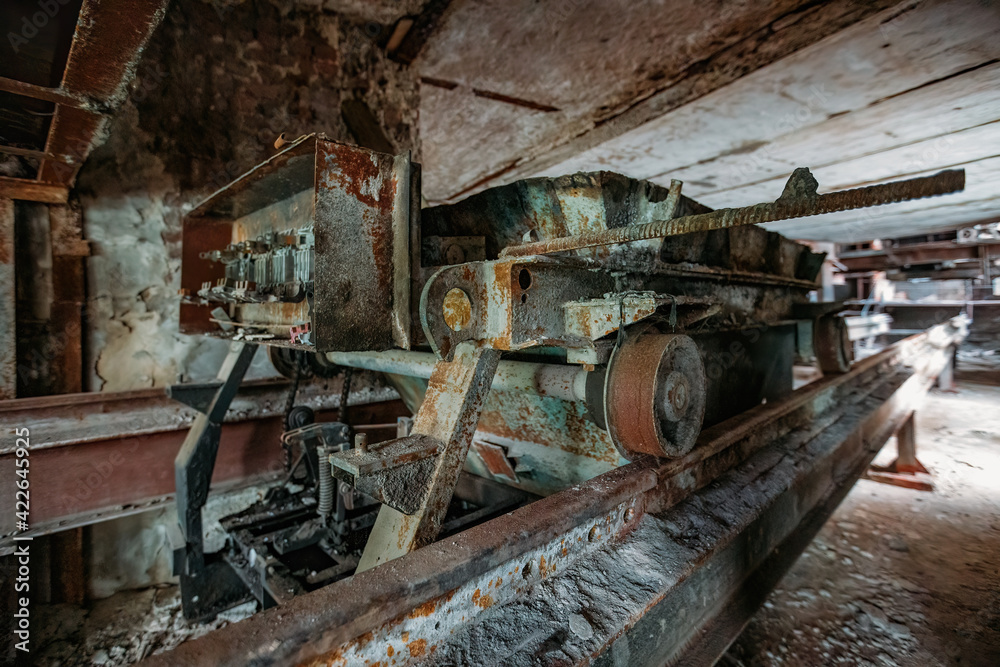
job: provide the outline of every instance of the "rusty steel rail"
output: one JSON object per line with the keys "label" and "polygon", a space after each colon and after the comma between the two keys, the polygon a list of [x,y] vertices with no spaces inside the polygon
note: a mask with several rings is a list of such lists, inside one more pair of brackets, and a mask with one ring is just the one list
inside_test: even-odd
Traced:
{"label": "rusty steel rail", "polygon": [[[124,392],[76,394],[0,401],[0,431],[11,435],[17,427],[30,429],[31,535],[41,535],[143,511],[172,500],[174,491],[173,461],[195,416],[195,411],[167,397],[164,389],[147,389]],[[213,477],[213,489],[229,489],[272,477],[283,469],[280,441],[284,405],[289,385],[284,379],[245,382],[233,403],[222,430],[221,446]],[[409,413],[390,389],[376,389],[360,394],[351,408],[353,419],[360,424],[383,425]],[[298,403],[312,407],[322,419],[335,417],[339,400],[339,380],[303,383],[298,394]],[[14,498],[15,438],[9,437],[0,448],[0,492]],[[14,514],[8,512],[0,522],[0,554],[13,549]],[[388,427],[367,429],[371,439],[382,439],[395,434],[394,424]]]}
{"label": "rusty steel rail", "polygon": [[934,175],[818,195],[816,191],[818,184],[806,168],[798,168],[790,177],[783,194],[777,201],[738,208],[727,208],[705,213],[630,225],[571,236],[538,241],[506,247],[500,257],[539,255],[642,240],[756,224],[875,206],[941,195],[963,190],[965,185],[965,173],[963,169],[942,171]]}
{"label": "rusty steel rail", "polygon": [[147,665],[214,665],[535,664],[713,664],[893,433],[906,422],[938,373],[948,366],[952,348],[965,336],[965,322],[956,318],[857,363],[848,373],[823,377],[781,400],[759,406],[704,431],[692,453],[668,463],[647,457],[345,580],[313,592],[148,660]]}

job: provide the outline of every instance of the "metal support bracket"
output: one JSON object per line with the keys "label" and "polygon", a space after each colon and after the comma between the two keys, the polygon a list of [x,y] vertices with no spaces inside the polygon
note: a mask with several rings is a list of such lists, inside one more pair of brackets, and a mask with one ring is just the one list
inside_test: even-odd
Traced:
{"label": "metal support bracket", "polygon": [[383,443],[377,448],[370,446],[345,451],[331,456],[333,476],[350,484],[359,491],[404,514],[412,515],[420,509],[424,489],[428,486],[435,467],[435,456],[441,451],[441,443],[434,437],[419,434],[415,434]]}
{"label": "metal support bracket", "polygon": [[[181,578],[182,608],[186,618],[194,620],[212,619],[217,613],[249,598],[249,592],[229,565],[214,555],[205,555],[202,521],[202,509],[206,503],[219,445],[223,420],[256,351],[256,344],[234,343],[218,375],[219,385],[210,401],[194,399],[188,404],[197,407],[203,405],[202,413],[197,416],[175,460],[176,503],[180,530],[184,543],[183,550],[177,549],[174,555],[183,554],[183,563],[175,563],[174,568]],[[183,394],[186,399],[198,395],[194,394]]]}
{"label": "metal support bracket", "polygon": [[[453,361],[439,361],[434,367],[425,398],[415,419],[411,435],[366,453],[344,452],[331,456],[331,463],[338,469],[354,476],[366,488],[381,486],[381,496],[387,503],[381,508],[358,567],[360,572],[403,555],[434,540],[440,530],[477,426],[484,401],[491,385],[499,360],[500,352],[477,342],[467,341],[456,345]],[[407,463],[404,451],[412,458]]]}
{"label": "metal support bracket", "polygon": [[911,413],[902,423],[896,432],[897,446],[897,458],[887,466],[881,466],[871,465],[866,473],[865,477],[873,481],[923,491],[933,491],[934,487],[928,469],[916,458],[915,417],[915,413]]}

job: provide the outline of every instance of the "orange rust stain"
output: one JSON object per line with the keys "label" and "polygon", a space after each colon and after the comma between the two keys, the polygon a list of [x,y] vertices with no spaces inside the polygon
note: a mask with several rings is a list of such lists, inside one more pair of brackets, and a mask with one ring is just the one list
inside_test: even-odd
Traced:
{"label": "orange rust stain", "polygon": [[546,565],[546,560],[543,554],[540,558],[539,572],[542,577],[546,576],[548,572],[548,569]]}
{"label": "orange rust stain", "polygon": [[388,645],[387,650],[387,654],[390,658],[391,657],[393,656],[395,651],[392,645]]}
{"label": "orange rust stain", "polygon": [[468,327],[472,317],[470,300],[464,291],[458,288],[453,288],[446,293],[442,306],[443,317],[449,328],[457,332]]}
{"label": "orange rust stain", "polygon": [[419,657],[425,654],[426,650],[426,639],[418,639],[408,644],[408,649],[411,657]]}
{"label": "orange rust stain", "polygon": [[409,641],[409,637],[410,633],[407,631],[408,632],[403,632],[401,636],[401,639],[404,643]]}
{"label": "orange rust stain", "polygon": [[[348,193],[367,206],[378,209],[382,214],[391,213],[396,188],[396,184],[390,173],[382,173],[378,165],[364,152],[354,148],[331,145],[326,145],[320,158],[327,158],[324,165],[327,169],[325,186],[332,188],[340,185]],[[379,189],[377,193],[371,191],[371,186],[378,183]]]}
{"label": "orange rust stain", "polygon": [[502,583],[502,578],[498,578],[496,582],[496,586],[499,587]]}
{"label": "orange rust stain", "polygon": [[486,594],[477,597],[472,600],[478,606],[483,609],[487,609],[494,604],[494,600],[491,595]]}
{"label": "orange rust stain", "polygon": [[[320,667],[318,666],[330,667],[334,665],[344,665],[348,664],[348,659],[345,655],[345,651],[359,650],[373,639],[373,632],[366,632],[348,643],[322,655],[318,656],[313,660],[303,664],[309,667]],[[384,664],[380,662],[376,662],[368,667],[377,667]]]}
{"label": "orange rust stain", "polygon": [[409,525],[413,517],[406,514],[401,522],[401,527],[397,536],[397,546],[400,551],[404,550],[404,544],[405,536],[410,534]]}
{"label": "orange rust stain", "polygon": [[568,551],[564,546],[561,551],[563,557],[565,557],[568,555]]}
{"label": "orange rust stain", "polygon": [[436,599],[420,605],[407,614],[407,617],[411,619],[429,616],[436,610],[438,600]]}
{"label": "orange rust stain", "polygon": [[472,595],[472,601],[474,604],[478,604],[478,601],[481,595],[481,591],[477,588]]}

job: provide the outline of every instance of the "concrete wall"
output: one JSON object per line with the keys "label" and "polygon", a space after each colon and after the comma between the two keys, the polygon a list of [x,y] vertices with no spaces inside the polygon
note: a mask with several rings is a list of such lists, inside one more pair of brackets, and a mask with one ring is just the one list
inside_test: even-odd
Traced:
{"label": "concrete wall", "polygon": [[[77,189],[83,209],[85,231],[93,249],[87,265],[88,292],[85,387],[91,390],[117,391],[213,378],[227,350],[226,343],[178,334],[181,217],[208,194],[275,153],[273,142],[282,131],[292,138],[311,132],[324,132],[337,140],[354,141],[339,112],[343,99],[362,98],[372,110],[397,151],[412,149],[419,160],[416,126],[418,90],[413,74],[387,59],[372,38],[372,24],[354,10],[348,17],[314,5],[266,0],[238,2],[174,0],[139,64],[129,100],[110,124],[105,143],[92,154],[81,173]],[[258,355],[250,377],[274,374],[264,355]]]}

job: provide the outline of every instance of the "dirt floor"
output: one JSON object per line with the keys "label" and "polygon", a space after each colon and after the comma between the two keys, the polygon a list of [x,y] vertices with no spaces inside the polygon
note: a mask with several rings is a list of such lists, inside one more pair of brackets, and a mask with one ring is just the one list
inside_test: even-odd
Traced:
{"label": "dirt floor", "polygon": [[[933,391],[917,420],[918,455],[933,474],[934,492],[923,492],[861,480],[724,657],[722,665],[1000,665],[1000,372],[983,370],[958,373],[958,394]],[[233,610],[208,626],[190,627],[182,619],[176,586],[120,594],[92,604],[88,610],[56,604],[41,611],[39,637],[47,638],[34,657],[37,665],[124,665],[161,651],[248,615],[250,607]],[[887,464],[893,457],[894,444],[891,440],[876,461]]]}
{"label": "dirt floor", "polygon": [[[933,474],[934,492],[921,492],[861,479],[739,637],[721,664],[734,665],[1000,665],[1000,373],[982,370],[957,373],[958,393],[932,392],[917,419],[918,457]],[[875,461],[887,465],[893,458],[895,443],[890,441]]]}

